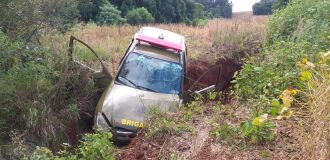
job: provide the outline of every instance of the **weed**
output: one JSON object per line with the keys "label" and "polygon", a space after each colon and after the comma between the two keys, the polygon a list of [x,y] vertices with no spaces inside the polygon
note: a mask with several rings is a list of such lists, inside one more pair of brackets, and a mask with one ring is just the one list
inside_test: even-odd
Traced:
{"label": "weed", "polygon": [[196,133],[196,129],[192,123],[191,122],[192,118],[199,115],[203,114],[204,109],[203,109],[201,97],[196,97],[194,101],[192,101],[188,104],[184,105],[186,106],[181,107],[178,113],[168,113],[164,111],[161,111],[155,107],[151,107],[147,116],[146,125],[146,129],[145,134],[146,138],[150,139],[167,134],[172,134],[179,135],[184,132],[187,132]]}
{"label": "weed", "polygon": [[182,108],[183,115],[182,119],[183,121],[187,121],[191,119],[194,116],[198,115],[203,114],[204,111],[203,106],[202,98],[203,97],[200,96],[196,97],[194,101],[192,101],[184,106]]}
{"label": "weed", "polygon": [[178,153],[176,152],[172,153],[171,152],[170,159],[171,160],[175,160],[179,159]]}
{"label": "weed", "polygon": [[215,139],[218,143],[224,143],[231,146],[236,145],[238,145],[240,141],[241,136],[240,130],[238,127],[234,127],[230,125],[226,124],[220,125],[218,124],[214,124],[210,133]]}
{"label": "weed", "polygon": [[219,94],[220,93],[213,91],[215,90],[212,90],[207,92],[208,96],[208,100],[212,101],[216,99]]}
{"label": "weed", "polygon": [[240,128],[245,138],[249,139],[253,143],[260,143],[272,141],[274,139],[274,135],[273,128],[275,127],[272,122],[269,121],[265,115],[259,117],[255,117],[252,121],[246,121],[241,123]]}
{"label": "weed", "polygon": [[266,160],[269,156],[269,151],[265,150],[262,150],[262,152],[261,150],[259,154],[262,160]]}
{"label": "weed", "polygon": [[308,89],[302,93],[307,97],[308,101],[302,104],[301,108],[294,113],[297,114],[297,119],[299,123],[300,134],[303,138],[303,141],[301,145],[301,151],[298,153],[303,157],[307,159],[328,159],[330,154],[329,147],[329,139],[330,127],[329,129],[330,121],[330,86],[329,88],[330,80],[330,51],[319,54],[320,56],[319,61],[312,70],[308,69],[312,74],[312,78],[305,82]]}
{"label": "weed", "polygon": [[68,144],[63,144],[64,149],[58,152],[59,153],[58,155],[54,155],[48,148],[44,147],[36,147],[36,149],[31,155],[27,155],[22,159],[25,160],[43,160],[47,159],[64,160],[71,160],[80,159],[84,160],[97,159],[101,159],[114,160],[114,147],[111,141],[112,135],[109,131],[108,133],[103,133],[85,134],[82,139],[82,144],[72,153],[68,152]]}
{"label": "weed", "polygon": [[151,139],[157,137],[155,136],[160,136],[166,134],[172,134],[179,133],[180,131],[180,129],[176,127],[174,117],[172,117],[167,113],[165,111],[161,111],[156,108],[157,107],[152,107],[149,112],[147,116],[146,125],[146,130],[145,134],[146,138]]}

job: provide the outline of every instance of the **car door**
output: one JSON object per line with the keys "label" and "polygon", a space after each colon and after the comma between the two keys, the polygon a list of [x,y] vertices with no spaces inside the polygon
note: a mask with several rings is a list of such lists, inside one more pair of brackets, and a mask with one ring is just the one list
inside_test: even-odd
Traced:
{"label": "car door", "polygon": [[[110,84],[113,79],[113,77],[108,67],[96,52],[96,51],[87,44],[81,40],[73,36],[70,36],[68,55],[69,55],[69,65],[73,67],[78,67],[90,72],[95,82],[95,85],[99,88],[105,88]],[[74,43],[77,42],[78,44]]]}

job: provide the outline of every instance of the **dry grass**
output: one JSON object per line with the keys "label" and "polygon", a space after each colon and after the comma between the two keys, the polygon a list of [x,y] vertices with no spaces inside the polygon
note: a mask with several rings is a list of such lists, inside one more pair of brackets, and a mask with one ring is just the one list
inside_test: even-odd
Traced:
{"label": "dry grass", "polygon": [[[150,26],[169,30],[184,35],[186,39],[188,50],[188,57],[195,59],[199,59],[209,63],[213,63],[220,57],[227,57],[232,58],[241,62],[241,59],[245,57],[253,54],[259,50],[265,32],[266,24],[268,20],[268,16],[253,16],[249,13],[243,13],[245,14],[234,15],[234,18],[230,19],[218,19],[210,20],[204,27],[194,27],[183,24],[154,24]],[[84,41],[97,51],[105,61],[111,68],[112,72],[115,73],[119,62],[122,56],[125,52],[134,34],[143,26],[131,26],[127,25],[118,27],[119,26],[97,26],[94,24],[81,25],[76,26],[72,31],[64,35],[54,34],[49,34],[43,37],[42,41],[45,45],[50,47],[56,56],[60,57],[64,60],[66,60],[66,51],[70,34]],[[78,45],[75,54],[79,54],[91,63],[95,63],[96,59],[89,55],[86,49]],[[90,64],[93,66],[98,64]]]}
{"label": "dry grass", "polygon": [[[245,52],[250,52],[251,49],[246,47],[253,47],[260,46],[265,30],[265,25],[268,19],[266,16],[252,16],[248,14],[244,14],[243,16],[236,16],[232,19],[218,19],[210,20],[206,26],[202,27],[193,27],[182,24],[155,24],[151,26],[169,30],[184,35],[186,39],[188,47],[188,53],[190,57],[195,58],[207,54],[213,56],[208,56],[211,61],[215,57],[224,56],[235,57],[231,55],[244,50],[245,54],[251,54]],[[81,25],[77,26],[71,34],[85,41],[98,51],[103,56],[106,61],[113,63],[117,63],[125,52],[130,41],[135,32],[136,32],[143,26],[123,26],[119,27],[113,26],[97,26],[93,24],[89,24],[85,26]],[[247,43],[252,45],[247,46],[246,41],[254,41]]]}
{"label": "dry grass", "polygon": [[303,139],[303,143],[301,145],[301,152],[298,154],[304,159],[312,159],[325,160],[330,158],[330,84],[330,75],[329,70],[322,72],[320,77],[316,77],[310,82],[309,86],[310,86],[308,95],[309,99],[308,103],[304,106],[306,110],[305,113],[305,118],[301,119],[302,129],[300,133]]}

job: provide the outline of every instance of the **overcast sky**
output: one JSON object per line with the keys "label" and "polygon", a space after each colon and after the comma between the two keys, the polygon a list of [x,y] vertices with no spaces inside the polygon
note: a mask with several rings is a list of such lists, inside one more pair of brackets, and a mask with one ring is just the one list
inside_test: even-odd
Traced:
{"label": "overcast sky", "polygon": [[248,11],[252,11],[252,5],[255,3],[261,1],[259,0],[231,0],[233,4],[233,12]]}

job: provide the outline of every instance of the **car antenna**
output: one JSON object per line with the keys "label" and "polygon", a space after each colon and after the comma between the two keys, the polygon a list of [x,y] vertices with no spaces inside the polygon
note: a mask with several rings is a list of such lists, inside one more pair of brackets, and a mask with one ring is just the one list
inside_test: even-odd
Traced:
{"label": "car antenna", "polygon": [[162,34],[158,36],[158,38],[163,40],[164,39],[164,35]]}

